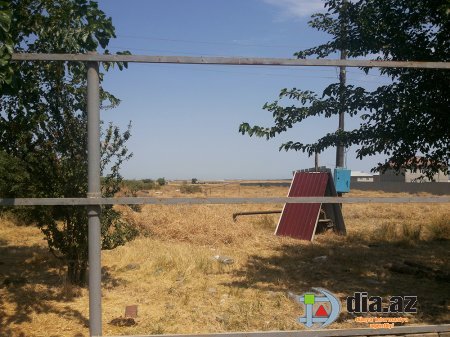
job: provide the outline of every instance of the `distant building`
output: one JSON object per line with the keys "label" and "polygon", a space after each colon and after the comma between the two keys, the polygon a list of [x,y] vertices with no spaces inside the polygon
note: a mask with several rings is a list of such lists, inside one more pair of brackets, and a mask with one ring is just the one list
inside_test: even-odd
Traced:
{"label": "distant building", "polygon": [[351,171],[351,183],[360,182],[366,182],[370,183],[374,182],[374,174],[364,172],[360,171]]}
{"label": "distant building", "polygon": [[[434,178],[431,180],[426,177],[422,177],[423,175],[419,170],[414,173],[409,169],[401,168],[399,172],[397,172],[392,168],[388,168],[385,172],[380,174],[380,182],[404,182],[408,183],[415,182],[428,182],[432,181],[437,182],[448,182],[449,178],[447,174],[442,169],[432,177]],[[420,160],[421,158],[417,156],[416,160]],[[421,176],[422,178],[418,180]],[[445,165],[442,166],[445,167]]]}
{"label": "distant building", "polygon": [[392,169],[388,169],[383,173],[380,174],[380,182],[405,182],[409,183],[414,182],[428,182],[432,181],[437,182],[448,182],[449,180],[448,175],[441,171],[433,176],[433,179],[431,180],[424,176],[421,180],[416,180],[422,176],[422,173],[418,172],[414,173],[408,169],[401,169],[400,172],[396,172]]}

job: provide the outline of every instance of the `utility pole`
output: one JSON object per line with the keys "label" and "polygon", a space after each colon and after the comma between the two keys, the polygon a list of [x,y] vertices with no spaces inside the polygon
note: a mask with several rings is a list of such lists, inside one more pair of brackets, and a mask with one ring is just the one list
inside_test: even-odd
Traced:
{"label": "utility pole", "polygon": [[[343,97],[345,89],[346,83],[346,67],[341,65],[339,74],[340,86],[340,91],[339,114],[339,120],[338,131],[344,131],[345,123],[345,106],[343,101]],[[336,167],[345,167],[344,158],[344,146],[340,141],[337,145],[336,154]],[[347,56],[347,52],[344,50],[340,50],[340,59],[345,60]]]}
{"label": "utility pole", "polygon": [[[340,83],[339,88],[339,120],[338,131],[344,131],[345,123],[345,104],[344,97],[346,82],[346,66],[340,66],[339,79]],[[339,16],[341,28],[341,41],[345,39],[347,34],[346,25],[346,10],[347,0],[342,0],[340,12]],[[338,142],[336,149],[336,167],[344,167],[345,163],[344,162],[344,146],[342,142]],[[340,60],[347,60],[347,52],[345,44],[341,42],[342,43],[340,53]],[[338,196],[342,198],[342,192],[337,192]],[[343,204],[340,204],[341,209]]]}
{"label": "utility pole", "polygon": [[[345,121],[344,123],[345,112],[344,95],[346,83],[346,67],[341,65],[339,76],[340,85],[339,94],[339,122],[338,131],[344,131]],[[340,11],[341,29],[341,40],[343,40],[347,33],[345,19],[345,15],[347,0],[342,0],[342,6]],[[336,167],[344,167],[344,148],[343,143],[339,142],[336,149]],[[340,60],[347,60],[347,52],[344,45],[340,52]]]}
{"label": "utility pole", "polygon": [[[100,171],[100,111],[99,62],[87,62],[87,90],[88,140],[88,198],[97,198],[101,197]],[[100,205],[90,205],[87,207],[88,215],[88,251],[89,273],[89,324],[90,336],[102,336],[101,288],[101,228],[100,217],[101,209]]]}
{"label": "utility pole", "polygon": [[315,172],[319,172],[319,154],[316,149],[315,154]]}

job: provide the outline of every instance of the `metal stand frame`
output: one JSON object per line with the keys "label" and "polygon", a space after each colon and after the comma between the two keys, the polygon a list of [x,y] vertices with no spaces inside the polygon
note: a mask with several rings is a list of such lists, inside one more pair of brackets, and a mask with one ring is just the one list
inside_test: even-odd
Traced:
{"label": "metal stand frame", "polygon": [[[389,67],[441,69],[450,69],[450,62],[381,61],[359,60],[316,60],[261,58],[218,57],[157,56],[140,55],[100,55],[96,53],[80,54],[49,54],[15,53],[11,56],[13,61],[70,61],[87,62],[87,71],[88,155],[88,193],[87,198],[70,198],[42,199],[38,198],[6,199],[0,198],[0,205],[87,205],[88,213],[89,285],[89,322],[90,336],[102,336],[101,285],[101,226],[100,217],[102,204],[174,204],[185,203],[189,204],[238,203],[297,203],[301,202],[312,203],[319,199],[323,203],[345,202],[345,198],[231,198],[187,199],[125,198],[101,198],[100,171],[100,107],[99,62],[127,62],[152,63],[197,64],[291,66]],[[356,200],[346,202],[449,202],[450,198],[352,198]],[[294,336],[344,336],[340,334],[332,334],[329,330],[325,332],[293,332],[247,333],[243,335],[279,337]],[[410,327],[399,328],[396,330],[405,332],[414,331],[449,331],[449,326],[442,326],[420,327],[416,328]],[[236,334],[223,334],[223,336],[242,336],[241,332]],[[362,328],[361,333],[368,335],[372,333]]]}

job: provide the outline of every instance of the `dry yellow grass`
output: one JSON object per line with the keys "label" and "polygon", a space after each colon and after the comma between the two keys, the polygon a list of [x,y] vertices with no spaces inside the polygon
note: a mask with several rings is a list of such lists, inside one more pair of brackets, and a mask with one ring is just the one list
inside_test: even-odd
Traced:
{"label": "dry yellow grass", "polygon": [[[367,291],[372,295],[417,294],[420,302],[419,313],[410,317],[413,323],[441,323],[449,321],[449,284],[415,276],[392,273],[383,266],[387,263],[407,259],[445,270],[449,269],[449,241],[435,239],[448,237],[450,204],[397,205],[375,204],[351,204],[343,207],[348,233],[348,237],[340,237],[329,233],[318,236],[314,244],[272,235],[279,215],[244,217],[233,223],[231,213],[240,211],[278,209],[283,205],[205,205],[145,206],[137,213],[124,206],[119,207],[127,218],[139,227],[144,235],[122,247],[102,253],[103,271],[103,330],[106,335],[303,329],[296,321],[303,309],[285,295],[289,291],[300,294],[314,287],[324,287],[343,298],[357,291]],[[64,269],[46,250],[46,244],[37,228],[18,226],[4,218],[0,224],[0,336],[88,336],[88,291],[70,286],[65,280]],[[203,191],[196,195],[229,196],[285,196],[288,188],[274,187],[240,187],[236,184],[202,186]],[[133,327],[117,327],[107,323],[123,315],[125,305],[138,304],[138,324]],[[331,327],[356,327],[350,315],[345,313]],[[162,197],[180,197],[177,186],[168,185],[160,191]],[[214,259],[215,255],[231,256],[235,263],[225,266]],[[386,194],[353,192],[349,195],[386,196]],[[319,262],[312,260],[319,256],[328,256],[326,261]]]}

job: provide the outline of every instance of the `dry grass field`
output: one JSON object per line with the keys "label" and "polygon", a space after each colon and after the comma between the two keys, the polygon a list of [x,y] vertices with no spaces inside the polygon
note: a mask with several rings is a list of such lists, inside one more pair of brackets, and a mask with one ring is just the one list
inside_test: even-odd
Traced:
{"label": "dry grass field", "polygon": [[[273,236],[279,215],[241,217],[233,223],[232,213],[240,211],[281,209],[282,205],[182,205],[168,206],[146,205],[138,213],[125,206],[120,206],[125,218],[134,223],[142,232],[140,237],[124,246],[111,251],[102,251],[103,277],[103,334],[118,335],[303,329],[296,321],[303,309],[286,295],[288,291],[301,295],[312,287],[324,287],[343,299],[357,291],[366,291],[371,295],[417,295],[419,299],[418,314],[409,316],[411,323],[434,324],[450,322],[450,282],[423,276],[392,272],[386,265],[407,260],[439,270],[450,270],[450,204],[348,204],[343,206],[348,235],[343,237],[328,233],[317,236],[313,243]],[[0,221],[0,336],[88,336],[88,290],[71,286],[66,282],[64,267],[49,254],[42,234],[34,227],[17,225],[5,216]],[[240,187],[236,184],[201,185],[202,191],[195,196],[286,196],[288,187]],[[137,325],[129,327],[118,327],[108,322],[124,315],[125,305],[138,305]],[[331,328],[357,327],[351,314],[344,312]],[[179,186],[169,185],[156,192],[159,197],[180,197]],[[398,196],[402,195],[353,191],[347,196]],[[217,255],[231,257],[235,263],[223,264],[213,258]],[[154,190],[140,195],[156,195]]]}

